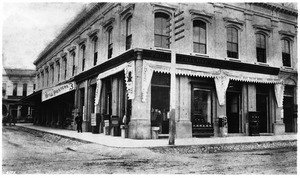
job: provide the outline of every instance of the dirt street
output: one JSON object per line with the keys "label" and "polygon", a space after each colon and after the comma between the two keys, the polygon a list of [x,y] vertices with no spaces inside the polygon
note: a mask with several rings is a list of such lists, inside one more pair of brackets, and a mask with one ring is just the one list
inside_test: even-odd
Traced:
{"label": "dirt street", "polygon": [[2,129],[3,142],[2,145],[2,168],[3,174],[33,174],[37,173],[54,174],[144,174],[221,174],[297,174],[297,148],[293,147],[289,148],[272,150],[264,150],[249,152],[230,152],[202,154],[165,154],[155,153],[148,149],[144,148],[115,148],[103,146],[97,144],[85,143],[48,134],[28,130],[15,126],[7,126]]}

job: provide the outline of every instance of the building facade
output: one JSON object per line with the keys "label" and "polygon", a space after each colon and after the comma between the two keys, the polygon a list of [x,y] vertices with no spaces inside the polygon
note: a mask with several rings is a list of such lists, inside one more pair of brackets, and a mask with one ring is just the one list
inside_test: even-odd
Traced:
{"label": "building facade", "polygon": [[3,68],[2,71],[2,117],[9,115],[15,119],[19,121],[30,121],[32,116],[32,105],[28,105],[27,103],[21,103],[20,101],[22,98],[32,94],[36,90],[35,82],[36,78],[35,75],[36,71],[34,70],[25,69]]}
{"label": "building facade", "polygon": [[[220,136],[219,118],[227,117],[228,135],[251,135],[255,124],[259,135],[285,134],[287,132],[297,132],[297,10],[284,4],[266,3],[185,3],[178,4],[160,3],[92,3],[72,21],[51,44],[46,47],[35,61],[37,76],[37,88],[41,96],[41,101],[37,101],[35,124],[57,126],[62,124],[66,128],[74,129],[72,119],[77,111],[83,114],[83,131],[120,136],[122,129],[128,128],[128,138],[143,139],[153,138],[152,131],[156,130],[160,135],[169,134],[169,123],[172,113],[175,113],[176,138],[186,138],[196,136]],[[259,116],[258,123],[251,116]]]}

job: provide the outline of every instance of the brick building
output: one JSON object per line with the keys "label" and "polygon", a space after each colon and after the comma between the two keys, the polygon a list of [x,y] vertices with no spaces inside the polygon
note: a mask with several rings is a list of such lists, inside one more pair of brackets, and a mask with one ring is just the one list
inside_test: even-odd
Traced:
{"label": "brick building", "polygon": [[128,125],[129,138],[142,139],[149,139],[153,137],[150,131],[157,129],[160,135],[169,134],[169,118],[175,113],[176,137],[181,138],[197,136],[220,136],[219,116],[227,116],[229,135],[249,135],[253,131],[249,127],[256,121],[250,116],[259,116],[259,121],[255,131],[261,135],[284,134],[288,132],[297,132],[297,9],[289,5],[276,3],[185,3],[180,4],[158,3],[92,3],[72,21],[67,26],[53,42],[44,49],[35,61],[37,76],[37,93],[32,96],[37,104],[35,124],[57,126],[63,123],[65,127],[72,128],[72,122],[67,122],[68,118],[72,118],[75,110],[83,113],[83,129],[88,132],[92,131],[119,136],[121,131],[120,125]]}
{"label": "brick building", "polygon": [[27,96],[33,93],[35,89],[35,78],[36,80],[35,74],[35,70],[26,69],[4,68],[2,70],[2,116],[6,116],[9,113],[12,117],[21,121],[21,120],[26,121],[26,119],[30,119],[32,115],[32,105],[28,105],[28,103],[21,103],[20,101],[22,98]]}

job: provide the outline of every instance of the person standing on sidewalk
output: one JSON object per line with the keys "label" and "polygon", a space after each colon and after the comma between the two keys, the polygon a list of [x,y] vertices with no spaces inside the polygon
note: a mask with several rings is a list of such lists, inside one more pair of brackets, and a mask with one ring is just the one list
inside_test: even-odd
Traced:
{"label": "person standing on sidewalk", "polygon": [[76,115],[75,121],[77,125],[77,129],[78,133],[81,132],[82,134],[82,123],[83,121],[82,116],[80,112],[78,112],[77,117]]}

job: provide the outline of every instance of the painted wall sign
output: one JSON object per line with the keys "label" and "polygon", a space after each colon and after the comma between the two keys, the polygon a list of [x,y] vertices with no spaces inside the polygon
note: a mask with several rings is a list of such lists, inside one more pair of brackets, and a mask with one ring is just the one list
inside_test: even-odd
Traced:
{"label": "painted wall sign", "polygon": [[50,99],[63,94],[73,90],[75,89],[75,83],[73,82],[69,83],[68,83],[57,86],[47,89],[43,90],[42,93],[42,102]]}

